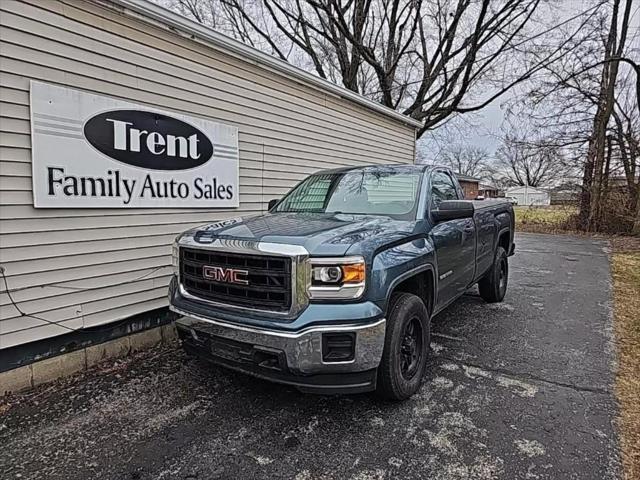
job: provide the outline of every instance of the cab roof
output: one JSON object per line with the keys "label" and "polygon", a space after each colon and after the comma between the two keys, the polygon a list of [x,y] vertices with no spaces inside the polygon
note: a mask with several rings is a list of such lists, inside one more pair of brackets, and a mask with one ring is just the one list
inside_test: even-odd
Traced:
{"label": "cab roof", "polygon": [[385,164],[381,165],[373,165],[349,167],[342,167],[319,171],[314,174],[332,174],[352,172],[372,172],[381,171],[386,172],[423,173],[434,168],[433,166],[426,165],[404,164]]}

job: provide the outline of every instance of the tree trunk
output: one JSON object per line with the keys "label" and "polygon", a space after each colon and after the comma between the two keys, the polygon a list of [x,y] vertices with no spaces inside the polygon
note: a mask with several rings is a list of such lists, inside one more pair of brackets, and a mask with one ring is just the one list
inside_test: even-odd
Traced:
{"label": "tree trunk", "polygon": [[587,231],[597,231],[601,215],[602,198],[604,177],[603,172],[605,157],[605,150],[606,128],[610,114],[610,104],[606,98],[602,109],[596,117],[594,124],[594,130],[592,140],[594,147],[589,149],[592,156],[592,163],[593,167],[590,192],[589,197],[589,203],[586,228]]}
{"label": "tree trunk", "polygon": [[621,0],[614,0],[610,26],[605,47],[604,65],[601,77],[600,90],[598,96],[598,103],[583,176],[583,191],[581,196],[579,218],[579,227],[584,230],[591,231],[597,230],[602,214],[602,194],[605,154],[605,141],[607,125],[613,109],[615,85],[620,61],[611,57],[620,57],[626,40],[631,4],[631,0],[626,1],[619,42],[618,38],[618,16]]}
{"label": "tree trunk", "polygon": [[[591,199],[591,189],[593,181],[594,162],[595,152],[595,142],[590,139],[586,160],[583,169],[583,176],[582,187],[580,197],[578,219],[578,228],[584,231],[588,231],[590,213]],[[595,121],[594,123],[594,130],[595,128]]]}
{"label": "tree trunk", "polygon": [[636,200],[635,216],[634,225],[632,230],[632,234],[640,236],[640,184],[639,184],[636,189],[637,193],[636,194],[637,202]]}

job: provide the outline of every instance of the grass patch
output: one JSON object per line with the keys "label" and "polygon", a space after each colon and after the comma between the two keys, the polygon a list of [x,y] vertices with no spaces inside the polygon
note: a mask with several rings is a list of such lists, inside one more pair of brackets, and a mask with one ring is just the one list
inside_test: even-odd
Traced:
{"label": "grass patch", "polygon": [[618,370],[616,376],[616,393],[620,406],[619,428],[621,436],[621,446],[625,480],[640,479],[640,289],[640,251],[617,251],[612,256],[612,271],[613,277],[615,329],[618,359]]}
{"label": "grass patch", "polygon": [[516,231],[536,233],[559,233],[563,232],[567,233],[574,230],[574,222],[577,212],[577,208],[573,206],[514,206],[516,225]]}

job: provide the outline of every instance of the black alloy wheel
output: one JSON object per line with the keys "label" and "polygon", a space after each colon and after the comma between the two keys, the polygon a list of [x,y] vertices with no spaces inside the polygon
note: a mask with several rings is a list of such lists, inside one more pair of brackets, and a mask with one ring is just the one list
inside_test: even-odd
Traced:
{"label": "black alloy wheel", "polygon": [[506,251],[502,246],[498,246],[495,255],[493,265],[478,283],[480,295],[484,300],[491,303],[496,302],[501,302],[506,294],[508,283],[508,259]]}
{"label": "black alloy wheel", "polygon": [[508,262],[506,257],[501,257],[500,260],[499,287],[498,285],[500,295],[502,298],[506,294],[508,275]]}
{"label": "black alloy wheel", "polygon": [[377,391],[380,396],[393,400],[403,400],[408,398],[419,390],[427,365],[428,350],[430,343],[430,316],[423,299],[413,293],[395,293],[391,299],[387,314],[383,356],[378,368],[377,385]]}
{"label": "black alloy wheel", "polygon": [[417,317],[412,317],[405,325],[402,343],[398,353],[399,357],[400,371],[403,377],[410,381],[415,375],[421,362],[424,351],[422,327],[420,321]]}

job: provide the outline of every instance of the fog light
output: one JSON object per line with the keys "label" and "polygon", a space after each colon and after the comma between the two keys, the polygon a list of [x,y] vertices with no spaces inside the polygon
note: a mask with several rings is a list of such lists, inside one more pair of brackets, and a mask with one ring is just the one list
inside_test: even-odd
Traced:
{"label": "fog light", "polygon": [[192,337],[195,341],[200,341],[200,339],[196,331],[192,328],[190,328],[190,333]]}
{"label": "fog light", "polygon": [[354,332],[350,332],[346,333],[331,333],[323,334],[322,339],[322,355],[323,361],[327,363],[336,362],[344,362],[353,360],[355,356],[355,342],[356,338]]}

